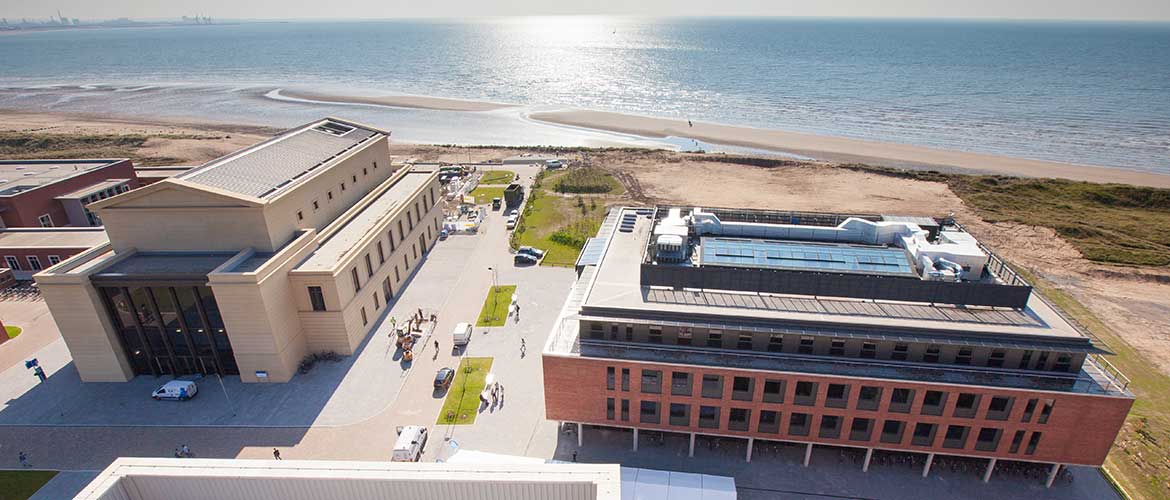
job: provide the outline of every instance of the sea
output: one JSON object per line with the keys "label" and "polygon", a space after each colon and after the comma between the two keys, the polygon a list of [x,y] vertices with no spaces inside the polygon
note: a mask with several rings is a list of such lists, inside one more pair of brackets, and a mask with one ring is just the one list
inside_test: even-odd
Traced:
{"label": "sea", "polygon": [[[302,22],[245,22],[214,25],[47,31],[0,35],[0,108],[291,126],[325,115],[343,116],[392,129],[396,140],[444,144],[575,145],[621,144],[684,147],[689,138],[655,139],[538,122],[527,118],[534,111],[582,108],[784,130],[1170,174],[1170,24],[1008,21],[703,18],[533,17],[529,18]],[[406,94],[513,103],[519,107],[476,113],[298,101],[280,95],[289,88],[344,94]]]}

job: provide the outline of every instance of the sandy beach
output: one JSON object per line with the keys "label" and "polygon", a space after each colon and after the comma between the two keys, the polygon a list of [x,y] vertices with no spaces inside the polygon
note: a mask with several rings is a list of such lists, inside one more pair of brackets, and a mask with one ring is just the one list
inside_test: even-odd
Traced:
{"label": "sandy beach", "polygon": [[941,150],[916,146],[783,131],[697,122],[691,126],[684,120],[665,119],[586,110],[566,110],[532,113],[529,118],[544,122],[659,138],[671,136],[691,138],[711,143],[787,152],[835,163],[859,163],[904,168],[926,168],[964,173],[979,173],[1018,176],[1059,178],[1104,183],[1119,183],[1170,188],[1170,176],[1130,170],[1042,161],[966,152]]}
{"label": "sandy beach", "polygon": [[337,94],[294,89],[279,89],[280,96],[296,99],[335,103],[352,103],[411,108],[450,111],[481,112],[513,107],[514,105],[481,101],[421,96],[406,96],[394,95],[372,96]]}

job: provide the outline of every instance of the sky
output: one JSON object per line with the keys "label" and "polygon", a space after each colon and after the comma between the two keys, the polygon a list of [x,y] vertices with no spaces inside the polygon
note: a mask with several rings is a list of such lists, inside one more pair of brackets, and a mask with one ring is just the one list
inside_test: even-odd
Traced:
{"label": "sky", "polygon": [[0,18],[46,18],[60,10],[65,17],[91,20],[124,17],[143,19],[175,18],[185,15],[203,15],[221,19],[359,19],[549,15],[713,16],[882,17],[905,18],[988,18],[1170,21],[1170,0],[772,0],[437,0],[420,2],[416,0],[216,0],[163,1],[154,0],[0,0]]}

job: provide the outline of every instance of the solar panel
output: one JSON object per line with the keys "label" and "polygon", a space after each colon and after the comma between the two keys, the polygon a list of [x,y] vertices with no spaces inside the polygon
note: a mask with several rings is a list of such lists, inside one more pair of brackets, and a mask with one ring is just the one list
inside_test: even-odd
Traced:
{"label": "solar panel", "polygon": [[916,276],[914,269],[903,249],[885,247],[830,244],[796,241],[709,237],[702,239],[702,265],[749,267],[875,274]]}

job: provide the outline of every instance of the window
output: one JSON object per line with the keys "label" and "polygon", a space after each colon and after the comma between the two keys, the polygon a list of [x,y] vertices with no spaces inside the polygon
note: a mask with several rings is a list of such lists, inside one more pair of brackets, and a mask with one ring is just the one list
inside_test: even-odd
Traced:
{"label": "window", "polygon": [[383,246],[381,241],[377,241],[377,246],[376,244],[379,257],[379,261],[380,265],[384,264],[386,260]]}
{"label": "window", "polygon": [[650,326],[648,333],[648,341],[651,343],[662,344],[662,330],[661,326]]}
{"label": "window", "polygon": [[742,333],[738,335],[737,345],[737,349],[746,350],[751,350],[753,347],[753,336],[749,333]]}
{"label": "window", "polygon": [[412,245],[412,250],[413,258],[417,260],[419,256],[418,254],[418,250],[417,245]]}
{"label": "window", "polygon": [[1018,453],[1020,447],[1023,441],[1024,436],[1027,431],[1021,430],[1017,430],[1014,435],[1009,449],[1009,453]]}
{"label": "window", "polygon": [[763,433],[779,433],[780,417],[779,412],[767,410],[761,410],[759,413],[759,417],[757,431]]}
{"label": "window", "polygon": [[710,428],[715,429],[719,428],[720,412],[719,407],[707,406],[700,406],[699,427],[704,428]]}
{"label": "window", "polygon": [[368,174],[368,170],[367,168],[363,168],[363,176],[369,175]]}
{"label": "window", "polygon": [[8,255],[10,256],[5,256],[7,267],[13,270],[22,270],[22,269],[17,258],[14,256]]}
{"label": "window", "polygon": [[356,293],[356,291],[360,290],[361,286],[360,279],[359,281],[358,271],[356,267],[352,267],[351,270],[351,277],[352,283]]}
{"label": "window", "polygon": [[630,370],[627,368],[621,368],[621,391],[629,391],[630,379]]}
{"label": "window", "polygon": [[890,412],[901,413],[910,413],[914,397],[914,390],[905,388],[892,388],[889,410]]}
{"label": "window", "polygon": [[800,413],[792,413],[790,417],[789,434],[793,436],[808,436],[810,431],[810,417],[808,414]]}
{"label": "window", "polygon": [[632,325],[625,325],[625,340],[628,341],[632,341],[633,339],[634,333],[634,329]]}
{"label": "window", "polygon": [[968,426],[954,425],[949,425],[944,436],[943,447],[953,449],[964,449],[969,431]]}
{"label": "window", "polygon": [[912,438],[912,444],[916,446],[932,446],[934,439],[937,426],[936,424],[924,423],[917,423]]}
{"label": "window", "polygon": [[408,257],[404,252],[403,259],[404,269],[409,270],[409,261]]}
{"label": "window", "polygon": [[661,392],[661,371],[655,370],[647,370],[643,369],[641,372],[641,393],[660,394]]}
{"label": "window", "polygon": [[1071,366],[1071,356],[1068,354],[1058,354],[1057,358],[1052,368],[1053,371],[1068,372]]}
{"label": "window", "polygon": [[862,386],[859,391],[858,401],[856,407],[858,410],[877,410],[880,402],[882,391],[881,387],[871,386]]}
{"label": "window", "polygon": [[703,398],[722,399],[723,383],[723,377],[718,375],[703,375],[702,380],[701,395]]}
{"label": "window", "polygon": [[629,421],[630,417],[629,418],[630,407],[629,400],[623,399],[621,402],[621,421]]}
{"label": "window", "polygon": [[975,449],[981,451],[995,451],[997,450],[1002,430],[997,428],[983,428],[978,432]]}
{"label": "window", "polygon": [[722,330],[709,330],[708,334],[707,345],[709,347],[719,348],[722,347]]}
{"label": "window", "polygon": [[326,311],[326,306],[321,287],[315,286],[310,286],[308,289],[308,293],[313,311]]}
{"label": "window", "polygon": [[691,374],[686,372],[672,372],[672,382],[671,395],[692,396],[692,391]]}
{"label": "window", "polygon": [[689,413],[690,405],[678,403],[672,403],[670,406],[670,412],[669,421],[670,425],[683,426],[690,426],[690,420]]}
{"label": "window", "polygon": [[854,441],[869,441],[870,439],[873,425],[873,420],[868,418],[858,418],[856,417],[852,419],[849,436],[849,440]]}
{"label": "window", "polygon": [[997,349],[992,351],[988,358],[987,365],[989,367],[999,368],[1004,366],[1004,362],[1006,355],[1006,351],[999,349]]}
{"label": "window", "polygon": [[1037,420],[1037,424],[1046,424],[1050,417],[1054,407],[1055,401],[1051,399],[1044,400],[1044,402],[1039,416]]}
{"label": "window", "polygon": [[946,393],[938,391],[931,391],[927,390],[924,396],[923,405],[921,412],[924,415],[929,415],[938,416],[942,415],[943,407],[945,406],[946,398]]}
{"label": "window", "polygon": [[782,352],[783,348],[783,334],[770,334],[767,349],[770,352]]}
{"label": "window", "polygon": [[388,304],[393,299],[393,295],[391,285],[388,277],[384,278],[383,285],[383,292]]}
{"label": "window", "polygon": [[343,182],[341,183],[340,184],[340,189],[342,192],[346,191],[346,186],[344,182]]}
{"label": "window", "polygon": [[304,218],[303,215],[302,211],[297,211],[296,213],[296,217],[298,221],[303,221]]}
{"label": "window", "polygon": [[1041,438],[1042,433],[1037,431],[1032,433],[1025,450],[1025,455],[1033,455],[1035,452]]}
{"label": "window", "polygon": [[377,162],[375,161],[371,163],[374,170],[377,170],[378,166]]}
{"label": "window", "polygon": [[832,356],[845,356],[845,341],[841,339],[832,339],[831,342],[829,353]]}
{"label": "window", "polygon": [[1021,422],[1025,423],[1030,422],[1035,411],[1035,409],[1038,403],[1038,399],[1029,399],[1027,403],[1021,419]]}
{"label": "window", "polygon": [[828,385],[825,406],[832,408],[845,408],[847,405],[849,394],[849,386],[845,384],[831,384]]}
{"label": "window", "polygon": [[940,356],[940,350],[939,346],[935,345],[929,345],[926,350],[923,357],[923,361],[927,363],[938,363]]}
{"label": "window", "polygon": [[771,403],[784,403],[785,380],[766,379],[765,382],[763,392],[763,401]]}
{"label": "window", "polygon": [[660,422],[659,407],[658,401],[641,401],[640,406],[640,423],[649,423],[656,424]]}
{"label": "window", "polygon": [[41,227],[54,227],[53,222],[49,214],[45,214],[38,217],[39,222]]}
{"label": "window", "polygon": [[1002,421],[1007,420],[1013,406],[1014,398],[1003,396],[993,396],[990,402],[986,418],[990,420],[997,420]]}
{"label": "window", "polygon": [[61,260],[59,256],[57,255],[49,255],[48,257],[48,261],[50,265],[50,266],[58,264]]}
{"label": "window", "polygon": [[874,342],[863,342],[861,347],[860,356],[862,358],[868,359],[872,359],[876,358],[877,346]]}
{"label": "window", "polygon": [[822,438],[833,439],[839,438],[841,430],[841,421],[842,417],[833,415],[823,415],[820,421],[820,425],[818,433],[818,437]]}
{"label": "window", "polygon": [[801,336],[799,341],[798,352],[801,354],[813,354],[814,350],[814,337],[808,336]]}
{"label": "window", "polygon": [[905,423],[897,420],[887,420],[883,422],[882,432],[879,439],[881,443],[899,444],[902,442]]}
{"label": "window", "polygon": [[30,255],[26,257],[29,264],[31,270],[36,271],[42,270],[42,266],[39,260],[39,257],[34,255]]}
{"label": "window", "polygon": [[749,401],[753,400],[754,386],[754,379],[750,377],[743,377],[737,376],[733,378],[732,400]]}
{"label": "window", "polygon": [[811,406],[815,405],[817,387],[817,383],[805,381],[797,381],[795,389],[794,400],[795,404],[805,406]]}
{"label": "window", "polygon": [[607,390],[614,390],[616,382],[616,369],[613,367],[606,367],[607,375],[606,379],[607,383]]}
{"label": "window", "polygon": [[399,234],[399,241],[405,240],[405,233],[403,227],[402,221],[400,218],[397,222],[397,226]]}
{"label": "window", "polygon": [[891,354],[891,360],[905,361],[908,357],[908,344],[904,343],[896,343]]}
{"label": "window", "polygon": [[327,199],[328,201],[332,201],[333,199],[333,194],[331,190],[327,191]]}
{"label": "window", "polygon": [[606,418],[609,420],[615,420],[615,398],[607,398],[606,403]]}
{"label": "window", "polygon": [[393,235],[393,231],[392,230],[387,232],[387,234],[390,245],[390,250],[392,254],[396,249],[395,239]]}
{"label": "window", "polygon": [[1040,352],[1037,358],[1036,364],[1034,367],[1035,370],[1046,370],[1049,353],[1047,352]]}
{"label": "window", "polygon": [[351,177],[352,182],[355,184],[357,183],[357,178],[356,174],[353,174]]}
{"label": "window", "polygon": [[379,301],[379,299],[377,291],[373,291],[373,298],[375,311],[379,310],[381,305]]}
{"label": "window", "polygon": [[957,398],[953,416],[963,418],[973,418],[977,411],[981,397],[980,395],[969,393],[960,393]]}
{"label": "window", "polygon": [[366,310],[364,306],[363,305],[360,310],[363,326],[367,325],[368,324],[368,320]]}
{"label": "window", "polygon": [[749,427],[750,415],[750,410],[741,408],[731,408],[729,412],[729,422],[728,429],[735,431],[747,431]]}
{"label": "window", "polygon": [[319,210],[319,204],[317,200],[313,200],[312,202],[313,210],[315,211]]}
{"label": "window", "polygon": [[1029,350],[1025,350],[1022,355],[1018,365],[1018,369],[1029,369],[1031,359],[1033,355],[1033,351]]}
{"label": "window", "polygon": [[692,329],[689,327],[679,327],[677,341],[677,345],[683,345],[687,346],[692,345],[693,335]]}
{"label": "window", "polygon": [[610,334],[609,339],[612,340],[617,340],[617,336],[618,326],[615,324],[611,324],[610,327]]}
{"label": "window", "polygon": [[370,256],[368,253],[364,255],[365,268],[366,267],[368,277],[372,277],[374,273]]}
{"label": "window", "polygon": [[394,267],[395,279],[396,283],[401,281],[400,274],[398,267],[396,265]]}
{"label": "window", "polygon": [[954,363],[960,365],[970,365],[972,357],[973,349],[969,347],[961,347],[958,352],[955,358]]}

